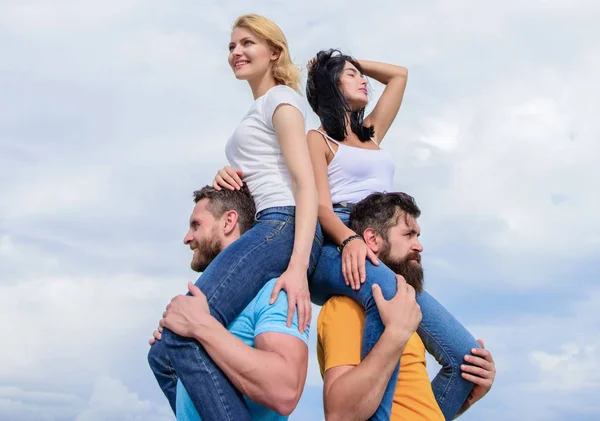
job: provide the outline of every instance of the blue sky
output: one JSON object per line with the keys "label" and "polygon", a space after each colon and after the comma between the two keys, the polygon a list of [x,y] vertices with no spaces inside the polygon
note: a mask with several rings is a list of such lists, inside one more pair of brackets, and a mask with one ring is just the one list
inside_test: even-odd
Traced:
{"label": "blue sky", "polygon": [[[600,88],[599,3],[591,0],[477,2],[473,0],[368,3],[351,1],[305,2],[262,1],[243,7],[233,1],[72,1],[6,0],[0,3],[0,274],[0,360],[0,421],[51,421],[172,420],[172,416],[146,364],[147,341],[168,301],[192,280],[189,250],[181,244],[192,205],[191,192],[209,182],[218,168],[225,164],[224,144],[252,101],[247,84],[234,80],[226,60],[231,23],[239,14],[256,11],[273,19],[285,30],[294,60],[302,65],[321,48],[338,47],[358,58],[397,63],[409,67],[409,81],[402,110],[382,145],[396,156],[396,188],[413,194],[420,205],[427,288],[478,337],[483,338],[497,360],[498,378],[490,394],[462,418],[466,420],[594,420],[599,418],[600,366],[600,288],[597,279],[600,268],[600,170],[597,164],[600,154]],[[309,374],[303,398],[291,420],[322,420],[321,383],[316,363],[313,331]],[[373,101],[383,88],[371,81]],[[312,115],[307,126],[318,126]]]}

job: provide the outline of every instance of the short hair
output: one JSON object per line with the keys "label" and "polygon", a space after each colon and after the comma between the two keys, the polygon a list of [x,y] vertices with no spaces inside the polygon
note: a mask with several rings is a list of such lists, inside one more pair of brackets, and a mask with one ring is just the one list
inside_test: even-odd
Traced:
{"label": "short hair", "polygon": [[358,234],[362,235],[367,228],[371,228],[385,239],[387,240],[389,229],[396,226],[400,217],[409,215],[415,218],[419,217],[421,212],[412,196],[402,192],[374,193],[362,200],[351,210],[350,217],[350,228]]}
{"label": "short hair", "polygon": [[226,212],[232,210],[236,211],[238,215],[238,222],[240,229],[240,233],[242,234],[249,230],[254,224],[256,210],[254,201],[245,183],[240,190],[230,190],[223,188],[219,191],[208,185],[200,189],[193,192],[194,202],[197,203],[201,200],[208,199],[209,201],[207,208],[215,218],[219,218]]}
{"label": "short hair", "polygon": [[318,51],[313,63],[309,69],[306,88],[306,96],[311,107],[318,116],[323,127],[327,134],[337,141],[343,141],[348,135],[346,128],[349,122],[352,130],[362,142],[370,141],[374,134],[374,126],[364,126],[365,111],[364,107],[358,110],[352,110],[339,87],[339,80],[347,61],[351,63],[362,75],[363,71],[359,62],[350,56],[342,54],[340,50],[334,49]]}
{"label": "short hair", "polygon": [[279,26],[266,17],[255,14],[246,14],[237,18],[233,25],[233,29],[238,27],[247,29],[254,33],[257,37],[266,41],[272,49],[279,53],[278,59],[273,62],[272,70],[273,76],[277,84],[287,86],[299,92],[300,80],[300,70],[291,60],[288,44],[285,35]]}

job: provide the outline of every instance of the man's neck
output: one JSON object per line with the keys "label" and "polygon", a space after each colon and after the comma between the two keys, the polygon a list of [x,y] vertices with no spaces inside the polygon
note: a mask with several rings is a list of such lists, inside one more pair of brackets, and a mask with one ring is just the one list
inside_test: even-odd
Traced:
{"label": "man's neck", "polygon": [[222,247],[221,252],[225,249],[230,245],[240,238],[240,234],[238,229],[236,229],[235,232],[225,237],[221,243]]}

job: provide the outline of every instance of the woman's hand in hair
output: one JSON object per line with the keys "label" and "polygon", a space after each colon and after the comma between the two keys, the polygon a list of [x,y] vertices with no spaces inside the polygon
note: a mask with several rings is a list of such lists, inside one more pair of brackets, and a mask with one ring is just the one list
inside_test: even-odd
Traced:
{"label": "woman's hand in hair", "polygon": [[347,286],[348,284],[354,290],[360,289],[362,283],[364,283],[366,279],[366,261],[367,257],[375,266],[379,264],[377,257],[364,241],[357,239],[349,242],[342,250],[342,272]]}
{"label": "woman's hand in hair", "polygon": [[229,166],[226,166],[219,170],[213,181],[212,187],[219,191],[223,188],[231,190],[239,190],[243,187],[243,183],[241,179],[242,171],[239,169],[236,170]]}
{"label": "woman's hand in hair", "polygon": [[317,61],[317,57],[315,56],[308,61],[307,66],[307,70],[309,73],[316,62]]}
{"label": "woman's hand in hair", "polygon": [[408,75],[408,71],[405,67],[389,64],[369,61],[359,60],[359,62],[365,75],[374,79],[386,86],[371,113],[365,119],[363,124],[367,127],[373,126],[375,131],[373,136],[375,141],[380,144],[398,114],[403,98],[407,82]]}

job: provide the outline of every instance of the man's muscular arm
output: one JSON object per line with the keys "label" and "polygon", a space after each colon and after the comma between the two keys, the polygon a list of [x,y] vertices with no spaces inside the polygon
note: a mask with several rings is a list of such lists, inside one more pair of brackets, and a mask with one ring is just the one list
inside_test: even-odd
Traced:
{"label": "man's muscular arm", "polygon": [[[308,349],[306,344],[296,336],[278,332],[265,332],[258,335],[255,339],[256,348],[252,348],[236,337],[211,316],[204,294],[192,284],[188,284],[192,296],[177,296],[171,301],[160,322],[160,327],[165,327],[182,336],[194,338],[199,341],[213,360],[241,393],[255,402],[271,409],[282,415],[289,415],[295,408],[303,390],[306,377],[308,358]],[[285,327],[287,315],[281,314],[281,326]],[[297,324],[293,329],[297,330]]]}
{"label": "man's muscular arm", "polygon": [[325,417],[327,421],[348,420],[364,420],[370,417],[377,409],[382,400],[383,395],[392,373],[397,364],[404,349],[406,341],[399,340],[400,334],[387,329],[378,342],[364,360],[357,366],[346,365],[331,368],[325,373],[324,386],[324,397]]}
{"label": "man's muscular arm", "polygon": [[[380,404],[391,375],[399,361],[407,341],[416,330],[421,320],[421,314],[419,306],[415,300],[415,290],[398,274],[398,292],[392,300],[386,301],[383,297],[380,289],[376,286],[373,293],[380,315],[385,326],[385,331],[375,346],[363,361],[358,366],[342,365],[330,368],[325,373],[324,398],[325,416],[327,421],[348,420],[366,420],[375,412]],[[325,330],[322,336],[328,335]]]}

